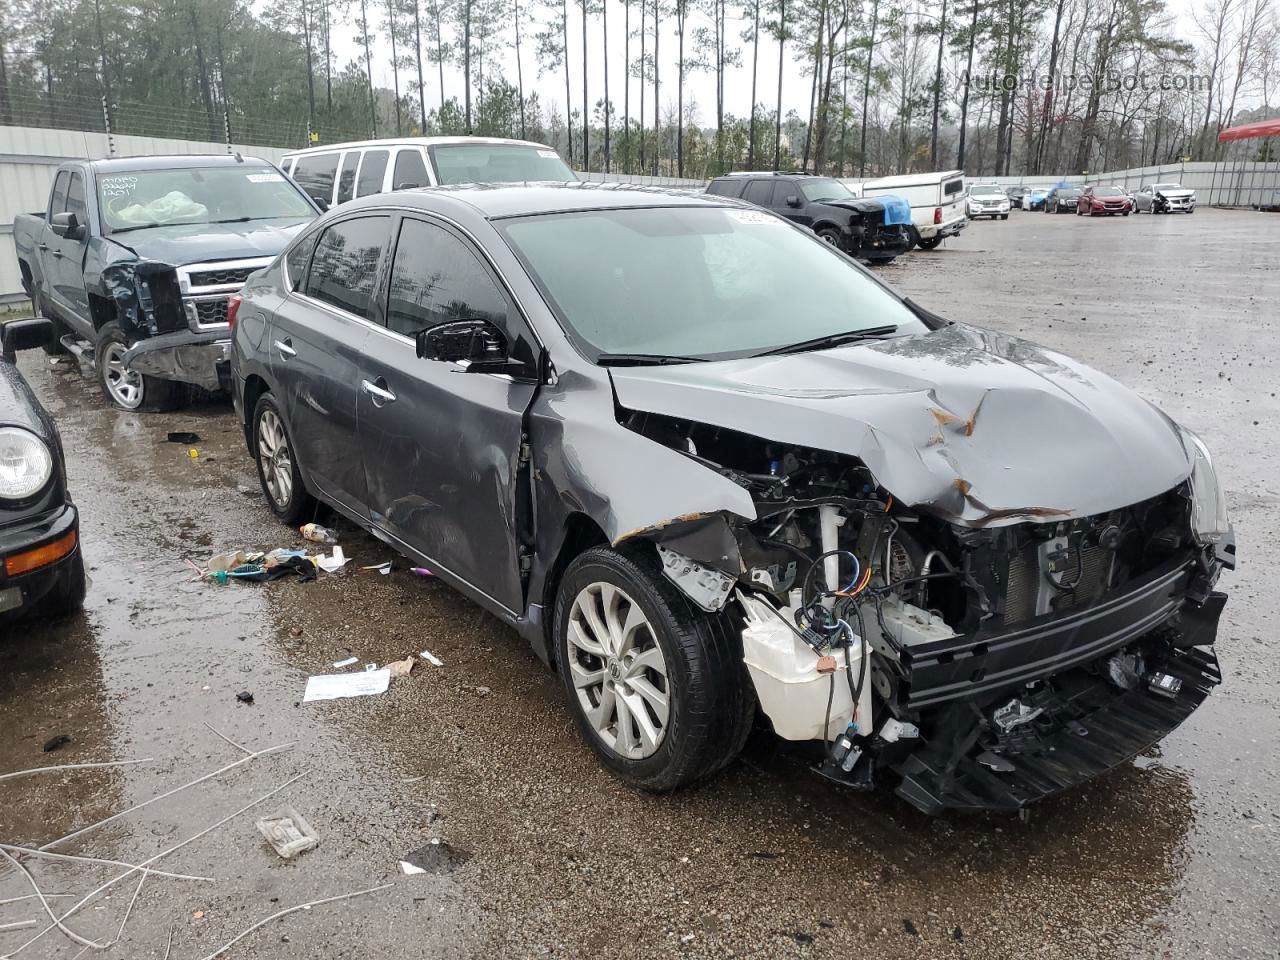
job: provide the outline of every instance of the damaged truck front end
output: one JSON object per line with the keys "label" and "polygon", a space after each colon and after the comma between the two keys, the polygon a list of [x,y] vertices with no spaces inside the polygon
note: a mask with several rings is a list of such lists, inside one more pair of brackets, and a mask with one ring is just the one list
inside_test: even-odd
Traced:
{"label": "damaged truck front end", "polygon": [[[1106,428],[1091,436],[1113,443],[1130,431],[1164,430],[1161,454],[1150,456],[1148,477],[1102,496],[1070,489],[1140,468],[1129,462],[1073,467],[1100,453],[1087,443],[1092,431],[1062,423],[1060,432],[1077,440],[1075,448],[1012,433],[1003,402],[980,392],[970,408],[952,383],[894,393],[893,411],[851,418],[822,445],[781,441],[784,434],[806,434],[784,418],[717,412],[746,406],[768,394],[767,373],[740,370],[732,408],[698,403],[707,385],[682,372],[657,375],[675,395],[694,385],[699,390],[667,403],[658,402],[652,374],[615,376],[621,425],[704,466],[749,494],[754,509],[683,516],[621,538],[654,542],[664,575],[703,611],[733,619],[760,706],[780,737],[824,742],[823,776],[862,789],[886,780],[908,802],[930,815],[947,808],[1013,810],[1096,777],[1158,742],[1191,714],[1220,680],[1213,644],[1226,597],[1214,588],[1222,568],[1234,568],[1234,543],[1217,480],[1202,444],[1135,399],[1104,413],[1076,411]],[[1061,490],[1019,479],[1017,458],[1006,455],[990,470],[974,459],[983,431],[1029,447],[1069,481]],[[930,336],[958,369],[966,349],[1026,347],[953,328]],[[883,372],[906,345],[852,349]],[[810,378],[804,402],[816,409],[840,400]],[[853,402],[862,409],[880,402],[866,393]],[[1011,408],[1037,403],[1025,392]],[[1005,386],[1015,396],[1022,390],[1013,376]],[[933,426],[921,432],[917,413]]]}

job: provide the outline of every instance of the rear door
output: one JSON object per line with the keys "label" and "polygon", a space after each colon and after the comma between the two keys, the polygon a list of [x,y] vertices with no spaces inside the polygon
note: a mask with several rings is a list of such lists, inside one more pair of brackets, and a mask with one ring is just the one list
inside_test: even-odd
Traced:
{"label": "rear door", "polygon": [[390,266],[384,327],[365,340],[358,401],[358,419],[372,521],[383,531],[516,614],[523,609],[519,538],[518,497],[523,419],[537,386],[505,376],[467,373],[454,364],[417,358],[414,333],[449,320],[484,318],[506,331],[516,356],[534,356],[535,343],[522,317],[487,263],[470,242],[444,224],[424,217],[404,216]]}
{"label": "rear door", "polygon": [[270,347],[272,376],[283,393],[292,441],[298,460],[314,487],[361,519],[368,516],[366,480],[355,428],[362,350],[380,316],[374,297],[381,262],[389,240],[392,218],[384,213],[335,220],[320,233],[309,268],[296,293],[286,298],[272,320]]}

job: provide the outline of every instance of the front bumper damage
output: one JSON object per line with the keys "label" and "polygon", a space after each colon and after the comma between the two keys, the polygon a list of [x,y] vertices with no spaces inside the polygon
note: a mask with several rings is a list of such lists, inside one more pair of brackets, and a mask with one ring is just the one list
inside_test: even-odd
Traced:
{"label": "front bumper damage", "polygon": [[130,369],[150,376],[192,384],[211,391],[229,388],[230,341],[227,329],[208,331],[177,331],[142,340],[133,345],[123,359]]}

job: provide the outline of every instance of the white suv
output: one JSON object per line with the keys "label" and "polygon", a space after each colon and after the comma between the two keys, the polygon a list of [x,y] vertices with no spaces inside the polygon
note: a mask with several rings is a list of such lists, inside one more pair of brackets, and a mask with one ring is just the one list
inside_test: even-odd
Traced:
{"label": "white suv", "polygon": [[967,215],[971,219],[983,216],[1007,220],[1011,207],[1010,199],[1001,186],[994,184],[980,184],[971,186],[966,204]]}

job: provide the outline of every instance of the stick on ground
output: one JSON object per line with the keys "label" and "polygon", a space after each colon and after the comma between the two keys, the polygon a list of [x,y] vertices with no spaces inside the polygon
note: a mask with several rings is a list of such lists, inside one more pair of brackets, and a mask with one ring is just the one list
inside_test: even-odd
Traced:
{"label": "stick on ground", "polygon": [[[111,859],[54,853],[10,844],[0,843],[0,849],[11,852],[43,859],[102,864],[125,867],[134,867],[135,865],[127,862]],[[143,868],[143,872],[172,879],[206,882],[214,882],[216,878],[180,874]],[[58,896],[71,896],[60,893]]]}
{"label": "stick on ground", "polygon": [[0,781],[25,777],[44,773],[115,767],[152,762],[154,758],[143,758],[130,760],[59,765],[34,768],[0,775]]}
{"label": "stick on ground", "polygon": [[63,918],[59,918],[50,906],[32,875],[22,864],[6,851],[0,848],[0,854],[11,863],[25,876],[53,923],[48,929],[57,928],[74,941],[86,947],[92,947],[98,949],[106,949],[106,945],[85,938],[71,930],[62,923]]}

